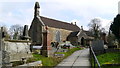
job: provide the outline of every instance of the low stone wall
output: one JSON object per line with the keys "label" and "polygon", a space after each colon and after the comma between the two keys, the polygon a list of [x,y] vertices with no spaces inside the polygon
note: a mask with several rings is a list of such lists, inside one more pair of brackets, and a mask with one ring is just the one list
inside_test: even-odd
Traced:
{"label": "low stone wall", "polygon": [[120,52],[120,49],[114,49],[110,48],[112,49],[106,49],[107,54],[109,52]]}
{"label": "low stone wall", "polygon": [[32,57],[32,53],[30,51],[30,44],[32,43],[28,42],[22,42],[18,41],[20,42],[15,42],[11,41],[13,42],[9,41],[4,41],[4,49],[3,53],[5,54],[3,54],[5,62],[7,63],[8,62],[19,61],[23,59],[21,58],[28,58]]}

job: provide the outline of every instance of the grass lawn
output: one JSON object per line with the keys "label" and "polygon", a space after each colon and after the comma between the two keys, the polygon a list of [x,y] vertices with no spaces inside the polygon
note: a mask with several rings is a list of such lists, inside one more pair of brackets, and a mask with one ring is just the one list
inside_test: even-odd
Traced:
{"label": "grass lawn", "polygon": [[38,54],[33,54],[33,58],[29,59],[28,62],[32,61],[36,61],[41,60],[44,67],[45,66],[55,66],[59,63],[65,58],[69,56],[74,52],[83,48],[71,48],[73,49],[69,49],[69,51],[65,52],[58,52],[55,54],[64,54],[66,55],[62,58],[52,57],[45,57]]}
{"label": "grass lawn", "polygon": [[[112,51],[111,53],[107,53],[100,55],[97,56],[99,62],[101,66],[103,66],[103,68],[108,68],[108,66],[104,66],[106,64],[120,64],[120,52],[115,52],[113,53]],[[114,66],[109,66],[109,68],[119,68],[116,66],[112,67]],[[120,67],[120,66],[119,65],[119,67]]]}

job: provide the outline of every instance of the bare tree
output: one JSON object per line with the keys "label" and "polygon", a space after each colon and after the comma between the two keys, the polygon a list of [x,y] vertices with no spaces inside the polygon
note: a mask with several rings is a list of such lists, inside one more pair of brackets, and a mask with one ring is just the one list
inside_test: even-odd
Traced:
{"label": "bare tree", "polygon": [[6,40],[10,39],[10,35],[8,33],[8,27],[5,25],[0,26],[3,27],[3,35],[5,39]]}
{"label": "bare tree", "polygon": [[22,26],[18,24],[14,24],[16,25],[12,25],[9,30],[9,32],[12,38],[18,40],[16,39],[20,39],[18,38],[22,35],[23,31],[23,26]]}
{"label": "bare tree", "polygon": [[92,19],[88,25],[89,26],[89,30],[94,34],[95,39],[99,38],[100,37],[99,33],[101,29],[101,22],[100,24],[101,20],[97,18],[93,18],[95,19]]}

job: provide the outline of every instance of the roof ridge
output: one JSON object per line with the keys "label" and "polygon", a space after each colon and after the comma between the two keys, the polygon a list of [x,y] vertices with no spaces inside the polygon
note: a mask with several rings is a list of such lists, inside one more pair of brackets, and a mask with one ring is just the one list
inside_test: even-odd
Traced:
{"label": "roof ridge", "polygon": [[77,25],[71,24],[67,22],[65,22],[58,20],[53,19],[42,16],[40,16],[43,21],[47,27],[48,26],[51,27],[64,29],[74,31],[79,31],[80,29]]}
{"label": "roof ridge", "polygon": [[39,17],[43,17],[51,20],[58,21],[62,23],[71,25],[76,26],[78,25],[71,24],[71,23],[58,20],[48,17],[42,16]]}

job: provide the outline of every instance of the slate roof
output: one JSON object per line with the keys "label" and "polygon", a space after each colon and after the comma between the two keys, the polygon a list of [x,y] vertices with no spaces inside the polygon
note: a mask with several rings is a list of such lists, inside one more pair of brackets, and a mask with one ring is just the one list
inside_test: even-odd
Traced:
{"label": "slate roof", "polygon": [[76,37],[79,32],[80,31],[75,31],[77,32],[72,32],[68,35],[71,37]]}
{"label": "slate roof", "polygon": [[87,35],[88,36],[94,37],[93,33],[89,31],[84,31]]}
{"label": "slate roof", "polygon": [[53,19],[48,18],[41,16],[40,15],[41,19],[46,26],[57,28],[69,30],[74,31],[79,31],[81,29],[76,25],[74,25],[66,22],[60,21]]}
{"label": "slate roof", "polygon": [[[77,37],[78,33],[79,35],[79,36],[83,36],[83,34],[85,34],[90,37],[94,37],[95,36],[91,33],[93,32],[82,30],[84,31],[80,30],[82,31],[78,31],[72,32],[68,35],[71,37]],[[79,32],[80,32],[81,33],[79,33]]]}

